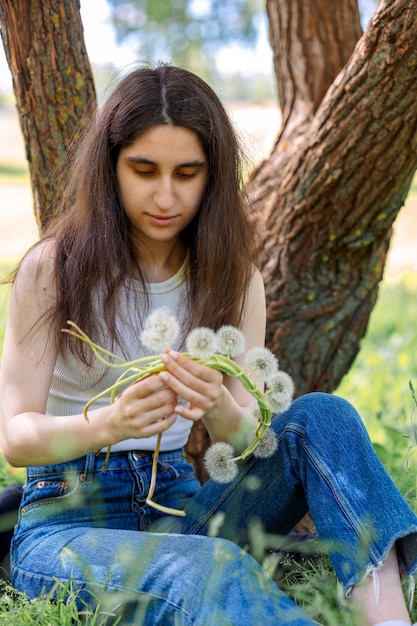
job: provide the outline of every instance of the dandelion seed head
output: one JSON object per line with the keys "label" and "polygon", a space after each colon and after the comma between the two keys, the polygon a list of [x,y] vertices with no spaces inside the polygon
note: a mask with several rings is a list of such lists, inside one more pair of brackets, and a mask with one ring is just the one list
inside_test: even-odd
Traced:
{"label": "dandelion seed head", "polygon": [[192,330],[187,337],[186,342],[186,347],[191,356],[206,359],[210,358],[217,351],[217,339],[216,334],[212,329],[201,327]]}
{"label": "dandelion seed head", "polygon": [[245,348],[245,338],[243,333],[238,329],[229,325],[225,325],[219,329],[216,333],[219,353],[231,357],[241,354]]}
{"label": "dandelion seed head", "polygon": [[250,420],[254,421],[256,424],[261,417],[261,412],[258,403],[256,402],[252,403],[252,402],[246,407],[245,412],[245,416]]}
{"label": "dandelion seed head", "polygon": [[163,351],[173,346],[180,333],[180,327],[175,317],[170,312],[168,308],[162,307],[152,312],[148,317],[145,322],[143,330],[141,334],[141,341],[146,348],[157,351]]}
{"label": "dandelion seed head", "polygon": [[277,450],[278,444],[275,434],[272,428],[268,428],[265,432],[262,438],[253,453],[255,457],[260,458],[267,458],[273,455],[276,450]]}
{"label": "dandelion seed head", "polygon": [[268,387],[268,391],[275,395],[281,395],[288,398],[292,399],[294,395],[295,387],[294,382],[292,378],[287,372],[283,371],[279,371],[267,381]]}
{"label": "dandelion seed head", "polygon": [[264,347],[256,347],[249,350],[246,355],[245,360],[251,372],[257,376],[260,380],[265,381],[275,376],[278,371],[278,361],[273,353],[268,349]]}
{"label": "dandelion seed head", "polygon": [[233,447],[229,444],[225,442],[216,442],[207,449],[204,459],[204,463],[208,473],[213,480],[219,483],[227,483],[232,481],[236,477],[238,470],[236,462],[233,460],[234,452]]}
{"label": "dandelion seed head", "polygon": [[276,394],[272,394],[267,396],[268,403],[269,403],[274,414],[279,414],[285,412],[289,408],[292,403],[292,399],[288,397],[279,394],[275,395]]}

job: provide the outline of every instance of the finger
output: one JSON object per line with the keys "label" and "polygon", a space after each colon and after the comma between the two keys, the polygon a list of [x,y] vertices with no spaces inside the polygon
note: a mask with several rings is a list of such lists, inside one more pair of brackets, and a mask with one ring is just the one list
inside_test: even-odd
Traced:
{"label": "finger", "polygon": [[[212,401],[216,399],[223,381],[223,377],[222,373],[203,364],[199,364],[186,357],[171,352],[163,356],[163,360],[165,364],[166,370],[160,374],[161,380],[174,391],[189,401],[196,401],[196,396],[187,394],[187,389],[208,398]],[[176,382],[178,381],[183,385],[182,387]]]}
{"label": "finger", "polygon": [[181,397],[189,402],[197,403],[204,395],[207,391],[205,388],[205,384],[193,377],[182,376],[187,380],[185,382],[172,374],[165,371],[160,373],[161,382],[162,382],[168,387],[179,397]]}
{"label": "finger", "polygon": [[156,421],[154,421],[150,424],[145,426],[141,425],[140,430],[138,437],[141,438],[145,438],[153,436],[157,434],[162,433],[169,429],[175,422],[177,418],[176,413],[172,413]]}
{"label": "finger", "polygon": [[151,407],[149,398],[128,402],[123,404],[122,414],[124,422],[128,428],[142,428],[147,427],[169,418],[171,422],[175,421],[177,415],[176,411],[177,399],[168,401],[164,403],[160,403],[156,406],[153,405],[153,398]]}
{"label": "finger", "polygon": [[167,370],[171,372],[176,376],[181,378],[181,374],[183,375],[187,373],[196,378],[203,381],[208,382],[215,380],[218,376],[222,376],[220,372],[211,368],[204,364],[196,361],[184,355],[184,354],[170,350],[160,357]]}
{"label": "finger", "polygon": [[[161,381],[157,379],[157,387],[151,394],[144,397],[135,394],[136,390],[129,389],[120,396],[118,400],[119,408],[119,414],[122,421],[127,429],[133,428],[138,429],[150,426],[168,416],[172,416],[171,420],[175,421],[176,417],[175,408],[178,403],[178,399],[175,393],[166,387],[161,385]],[[143,433],[140,436],[150,436]],[[153,384],[150,389],[154,388]]]}
{"label": "finger", "polygon": [[157,373],[137,381],[126,388],[122,393],[130,393],[137,397],[146,397],[160,390],[161,386],[161,380]]}
{"label": "finger", "polygon": [[185,400],[194,412],[189,414],[184,412],[182,404],[176,407],[177,413],[189,419],[200,419],[208,410],[212,408],[220,395],[221,385],[213,385],[205,383],[201,386],[201,382],[194,378],[194,388],[184,384],[168,372],[165,371],[160,373],[161,380],[174,391],[177,395]]}
{"label": "finger", "polygon": [[196,406],[191,407],[190,405],[186,406],[182,405],[178,405],[175,409],[176,413],[185,419],[187,419],[193,422],[199,421],[204,415],[206,411]]}

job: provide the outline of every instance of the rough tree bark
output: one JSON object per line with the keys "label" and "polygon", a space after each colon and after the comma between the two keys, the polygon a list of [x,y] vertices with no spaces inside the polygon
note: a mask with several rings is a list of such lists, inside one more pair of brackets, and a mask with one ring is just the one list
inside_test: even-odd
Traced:
{"label": "rough tree bark", "polygon": [[[391,235],[391,226],[405,198],[417,161],[417,19],[417,0],[384,0],[362,39],[356,0],[267,0],[267,7],[280,99],[283,110],[283,124],[272,153],[253,174],[247,188],[256,214],[266,230],[261,265],[266,284],[268,323],[267,345],[278,355],[282,368],[293,374],[298,394],[318,388],[331,392],[349,368],[357,352],[376,298]],[[60,186],[53,172],[95,104],[92,76],[85,49],[78,0],[0,0],[0,18],[3,42],[12,74],[17,103],[30,168],[36,215],[41,226],[50,218]],[[202,430],[194,430],[188,449],[202,478],[201,454],[208,442]]]}
{"label": "rough tree bark", "polygon": [[[267,4],[280,96],[284,113],[283,126],[272,153],[253,174],[248,189],[257,218],[263,222],[265,234],[261,264],[266,286],[268,331],[267,344],[278,355],[282,368],[290,372],[295,380],[298,394],[315,389],[333,391],[355,358],[377,296],[391,236],[391,226],[405,200],[417,163],[417,0],[386,0],[381,2],[373,19],[353,50],[354,43],[360,31],[356,2],[330,3],[325,0],[310,2],[303,0],[268,0]],[[327,56],[325,50],[333,50],[335,54]]]}
{"label": "rough tree bark", "polygon": [[84,42],[79,0],[0,0],[0,15],[1,33],[8,63],[12,74],[13,86],[30,172],[35,214],[40,230],[54,213],[59,189],[58,165],[64,159],[72,142],[76,140],[85,119],[90,116],[96,102],[93,78]]}

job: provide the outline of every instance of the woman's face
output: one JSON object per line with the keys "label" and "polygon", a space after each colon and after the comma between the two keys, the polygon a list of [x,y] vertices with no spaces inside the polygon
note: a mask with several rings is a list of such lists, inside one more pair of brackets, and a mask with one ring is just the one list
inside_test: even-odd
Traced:
{"label": "woman's face", "polygon": [[208,167],[207,158],[195,133],[187,128],[178,126],[158,125],[145,133],[130,145],[122,149],[118,157],[116,172],[121,201],[125,212],[129,220],[132,239],[149,246],[176,243],[181,232],[192,220],[198,211],[208,181]]}

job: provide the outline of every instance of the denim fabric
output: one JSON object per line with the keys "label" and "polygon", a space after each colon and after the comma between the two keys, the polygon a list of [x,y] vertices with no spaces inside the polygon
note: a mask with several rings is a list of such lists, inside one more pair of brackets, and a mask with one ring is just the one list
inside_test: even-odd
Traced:
{"label": "denim fabric", "polygon": [[91,455],[63,465],[29,468],[18,524],[12,545],[12,580],[14,585],[32,597],[52,588],[56,579],[72,579],[86,602],[93,602],[105,591],[104,600],[110,610],[119,605],[123,614],[122,624],[169,625],[235,625],[276,624],[302,626],[315,623],[271,582],[248,551],[259,552],[254,531],[261,524],[266,534],[285,535],[307,511],[311,511],[320,538],[326,542],[335,570],[347,593],[363,576],[378,569],[395,541],[403,574],[413,574],[417,568],[417,518],[400,494],[376,456],[361,419],[351,405],[340,398],[315,392],[298,398],[286,413],[274,418],[273,424],[279,443],[276,453],[268,459],[251,459],[240,466],[238,477],[230,484],[222,485],[210,480],[201,488],[181,450],[160,454],[155,499],[165,505],[186,510],[186,517],[163,516],[145,504],[150,482],[152,456],[135,452],[112,454],[107,469],[101,472],[105,455]]}

